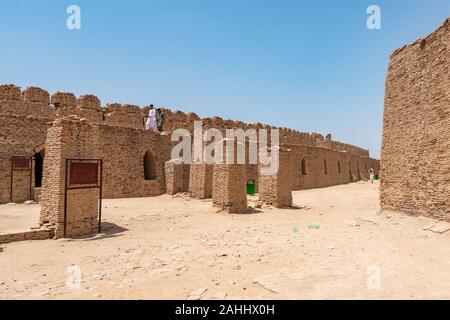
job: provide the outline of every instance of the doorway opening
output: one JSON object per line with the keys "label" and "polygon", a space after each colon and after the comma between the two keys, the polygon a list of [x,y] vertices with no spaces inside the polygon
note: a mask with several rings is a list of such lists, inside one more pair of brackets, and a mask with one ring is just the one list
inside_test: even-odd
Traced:
{"label": "doorway opening", "polygon": [[45,149],[44,149],[38,153],[37,152],[34,156],[34,169],[35,183],[34,187],[36,188],[40,188],[42,187],[43,173],[43,165],[45,153]]}
{"label": "doorway opening", "polygon": [[152,151],[149,150],[145,153],[144,158],[144,176],[145,180],[155,180],[156,178],[156,158]]}

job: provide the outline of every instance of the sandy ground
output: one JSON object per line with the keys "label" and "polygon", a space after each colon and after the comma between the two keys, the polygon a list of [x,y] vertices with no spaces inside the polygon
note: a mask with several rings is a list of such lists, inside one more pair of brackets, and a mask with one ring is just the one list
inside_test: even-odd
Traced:
{"label": "sandy ground", "polygon": [[18,204],[16,205],[0,205],[0,233],[11,233],[29,230],[32,227],[39,227],[39,217],[40,207],[37,205],[30,205]]}
{"label": "sandy ground", "polygon": [[[450,299],[450,232],[440,234],[422,230],[432,219],[387,213],[378,214],[378,184],[356,183],[337,187],[294,192],[294,203],[301,208],[284,210],[265,208],[251,215],[226,215],[211,208],[211,202],[191,199],[173,198],[167,195],[154,198],[105,200],[104,216],[108,237],[72,241],[52,240],[16,243],[0,246],[0,299],[187,299],[192,292],[201,289],[203,299],[223,298],[234,299]],[[33,225],[39,206],[0,206],[0,221],[3,226],[4,217],[17,214],[19,218],[27,217]],[[310,224],[320,224],[320,229],[309,229]]]}

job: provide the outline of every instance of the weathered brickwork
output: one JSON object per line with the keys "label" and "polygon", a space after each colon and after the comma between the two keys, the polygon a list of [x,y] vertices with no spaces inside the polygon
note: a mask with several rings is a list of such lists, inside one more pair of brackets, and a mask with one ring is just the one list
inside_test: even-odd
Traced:
{"label": "weathered brickwork", "polygon": [[212,194],[213,206],[221,209],[229,213],[247,213],[248,211],[246,187],[247,183],[246,177],[245,175],[246,169],[245,165],[233,164],[218,164],[213,166],[213,181]]}
{"label": "weathered brickwork", "polygon": [[[8,116],[0,115],[0,144],[0,203],[6,203],[10,202],[11,190],[11,166],[12,156],[32,156],[40,151],[44,148],[47,130],[50,126],[49,120],[44,118],[37,118],[14,116]],[[29,176],[30,172],[22,172],[18,171],[14,172],[13,187],[13,202],[21,202],[35,198],[29,196],[30,181]],[[34,192],[35,181],[34,172],[34,161],[31,172],[32,176],[32,192]]]}
{"label": "weathered brickwork", "polygon": [[97,134],[97,128],[92,126],[85,121],[69,121],[65,119],[57,119],[49,130],[46,142],[46,158],[45,169],[46,173],[43,184],[40,223],[41,227],[53,229],[55,238],[70,237],[77,237],[90,234],[98,231],[98,225],[100,190],[96,188],[82,189],[67,189],[69,176],[67,166],[67,159],[96,159],[100,146],[95,138]]}
{"label": "weathered brickwork", "polygon": [[386,86],[384,122],[381,163],[381,205],[383,209],[401,211],[416,215],[423,215],[441,219],[450,220],[450,18],[441,27],[424,39],[421,39],[394,52],[391,57]]}
{"label": "weathered brickwork", "polygon": [[223,145],[223,158],[226,159],[227,149],[230,143],[234,145],[230,152],[230,154],[234,154],[234,164],[213,164],[212,194],[213,206],[219,208],[228,213],[234,213],[239,214],[248,212],[247,197],[247,192],[246,188],[247,184],[246,175],[246,164],[237,164],[237,154],[232,152],[232,150],[236,150],[237,145],[243,145],[244,141],[236,141],[232,139],[224,139],[218,143]]}
{"label": "weathered brickwork", "polygon": [[184,164],[178,163],[176,158],[165,163],[165,173],[166,187],[166,191],[169,195],[173,195],[178,193],[184,191],[184,186],[183,181],[184,177],[183,174],[183,170]]}
{"label": "weathered brickwork", "polygon": [[[78,98],[72,93],[58,92],[50,96],[47,91],[34,87],[23,90],[13,85],[0,85],[0,125],[3,129],[0,134],[0,203],[10,202],[11,164],[11,156],[16,155],[35,156],[39,153],[43,155],[44,169],[42,175],[46,176],[46,168],[53,164],[46,154],[46,143],[47,131],[56,119],[71,117],[85,120],[95,127],[96,134],[88,137],[86,141],[100,146],[96,151],[96,157],[104,159],[104,179],[103,198],[114,198],[154,196],[165,193],[167,188],[164,163],[170,160],[172,147],[175,143],[170,141],[170,132],[182,128],[193,134],[195,120],[203,120],[203,129],[218,128],[225,137],[226,129],[269,129],[276,128],[262,124],[251,124],[215,117],[202,119],[194,113],[184,113],[163,108],[166,120],[163,134],[151,131],[144,130],[145,117],[148,113],[148,107],[142,108],[132,105],[112,103],[102,107],[99,99],[92,95],[85,95]],[[291,149],[293,154],[290,169],[293,190],[330,186],[367,178],[371,166],[378,174],[378,161],[370,158],[367,150],[332,140],[319,134],[303,133],[285,128],[278,128],[280,132],[280,140],[281,146]],[[213,194],[213,166],[202,164],[183,165],[181,182],[180,192],[190,191],[192,195],[201,198],[211,198]],[[13,182],[13,202],[21,202],[29,199],[29,174],[21,177],[19,173]],[[246,164],[243,176],[246,181],[254,181],[258,191],[259,185],[258,164]],[[32,199],[36,199],[42,191],[37,182],[37,159],[34,158],[32,172]],[[151,175],[146,177],[146,160],[152,162]],[[301,161],[305,157],[306,173],[301,172]],[[324,173],[324,158],[327,162],[328,172]],[[337,168],[339,160],[341,168],[339,173]]]}
{"label": "weathered brickwork", "polygon": [[47,229],[43,228],[43,229],[32,230],[23,232],[15,233],[0,234],[0,244],[5,244],[15,242],[35,240],[43,240],[50,239],[54,237],[54,230],[52,229]]}
{"label": "weathered brickwork", "polygon": [[264,174],[263,169],[269,169],[269,166],[261,164],[259,182],[259,200],[266,204],[279,208],[284,208],[292,205],[292,183],[290,165],[291,163],[292,151],[288,149],[276,147],[272,147],[268,152],[274,152],[274,148],[276,148],[279,155],[279,167],[276,173],[272,174]]}

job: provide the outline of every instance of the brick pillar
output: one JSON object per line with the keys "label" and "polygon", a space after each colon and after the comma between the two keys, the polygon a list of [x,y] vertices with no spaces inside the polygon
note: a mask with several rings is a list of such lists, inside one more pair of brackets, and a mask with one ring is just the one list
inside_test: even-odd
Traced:
{"label": "brick pillar", "polygon": [[184,165],[180,163],[179,165],[177,162],[178,160],[173,159],[165,163],[165,169],[166,189],[168,194],[173,195],[183,191]]}
{"label": "brick pillar", "polygon": [[[259,199],[266,204],[279,208],[288,207],[292,205],[292,188],[290,166],[290,156],[291,150],[279,147],[277,147],[279,151],[279,168],[277,173],[273,175],[262,175],[260,170],[259,173]],[[269,148],[270,153],[274,148]],[[265,165],[260,164],[260,169]]]}
{"label": "brick pillar", "polygon": [[[246,185],[247,185],[246,172],[246,164],[214,164],[213,169],[213,185],[212,189],[213,207],[218,207],[229,213],[247,213],[248,211]],[[224,154],[226,149],[226,142],[230,139],[225,139],[221,142],[224,143]],[[224,156],[224,162],[227,157]]]}
{"label": "brick pillar", "polygon": [[208,164],[191,164],[189,170],[189,192],[195,197],[201,199],[206,199],[212,197],[212,178],[213,166]]}
{"label": "brick pillar", "polygon": [[[58,119],[48,131],[46,143],[46,160],[44,165],[46,174],[44,178],[41,199],[41,206],[40,225],[44,226],[55,230],[55,238],[64,238],[64,222],[66,161],[67,158],[80,159],[95,159],[97,144],[97,127],[93,127],[85,121]],[[72,238],[90,234],[98,231],[99,189],[81,189],[67,190],[66,213],[67,217],[66,228],[66,236]]]}

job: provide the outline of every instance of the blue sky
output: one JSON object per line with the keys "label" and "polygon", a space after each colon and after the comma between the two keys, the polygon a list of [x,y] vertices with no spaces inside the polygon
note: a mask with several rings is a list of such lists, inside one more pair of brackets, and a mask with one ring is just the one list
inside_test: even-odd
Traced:
{"label": "blue sky", "polygon": [[[0,83],[13,83],[23,87],[38,86],[52,92],[69,91],[79,95],[89,93],[97,95],[103,103],[112,102],[129,103],[143,106],[150,103],[197,114],[203,117],[216,115],[252,123],[261,122],[308,132],[332,133],[334,139],[368,148],[373,156],[378,157],[381,142],[384,86],[389,56],[393,50],[428,34],[441,25],[450,14],[450,0],[349,0],[337,1],[213,0],[191,1],[159,0],[136,1],[70,0],[12,1],[0,0],[0,31],[1,39],[0,62]],[[382,31],[366,29],[367,7],[372,4],[380,5],[382,15]],[[81,7],[81,30],[66,29],[67,6],[75,4]]]}

